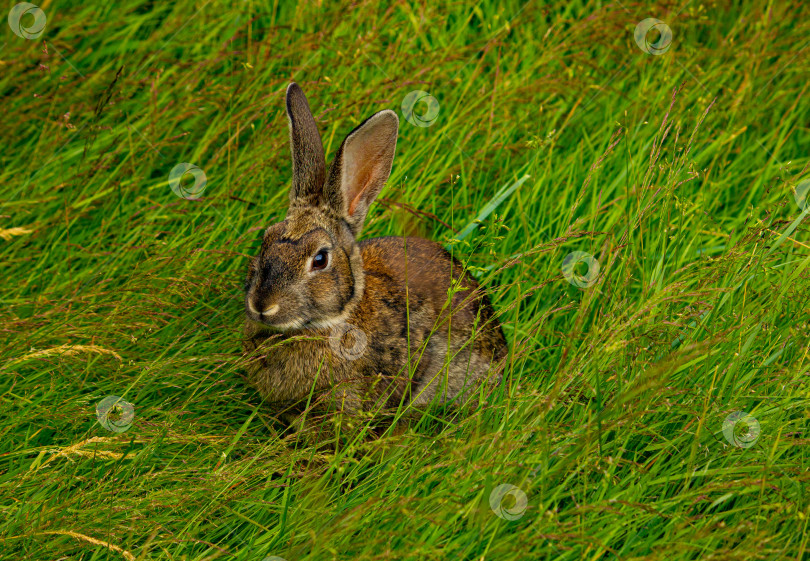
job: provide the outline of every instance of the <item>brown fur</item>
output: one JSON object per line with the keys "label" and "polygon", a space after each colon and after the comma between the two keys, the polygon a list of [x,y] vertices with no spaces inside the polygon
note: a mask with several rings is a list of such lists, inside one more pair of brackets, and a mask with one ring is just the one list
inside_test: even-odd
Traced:
{"label": "brown fur", "polygon": [[[392,111],[378,112],[347,135],[327,175],[323,165],[323,149],[305,97],[296,84],[290,84],[287,97],[294,174],[287,219],[266,229],[260,254],[251,262],[246,283],[245,351],[254,357],[248,369],[251,381],[286,421],[294,421],[309,401],[313,411],[374,411],[406,404],[418,405],[467,399],[481,383],[499,383],[507,353],[506,341],[486,294],[441,245],[424,239],[388,237],[357,241],[368,208],[388,178],[395,148],[398,119]],[[329,264],[322,270],[312,270],[313,255],[326,250]],[[447,291],[455,281],[460,288],[449,300]]]}

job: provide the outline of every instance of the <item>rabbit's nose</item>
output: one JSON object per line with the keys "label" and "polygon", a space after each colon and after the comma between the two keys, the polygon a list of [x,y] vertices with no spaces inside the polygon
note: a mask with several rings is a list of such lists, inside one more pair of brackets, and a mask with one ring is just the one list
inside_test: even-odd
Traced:
{"label": "rabbit's nose", "polygon": [[269,317],[277,313],[279,309],[279,304],[273,304],[269,306],[263,308],[263,303],[257,299],[249,298],[247,301],[247,305],[251,313],[261,316],[265,316]]}

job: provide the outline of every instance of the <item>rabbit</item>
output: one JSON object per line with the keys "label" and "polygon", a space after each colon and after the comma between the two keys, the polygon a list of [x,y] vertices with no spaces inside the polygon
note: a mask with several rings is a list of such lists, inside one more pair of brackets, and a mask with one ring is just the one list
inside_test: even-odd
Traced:
{"label": "rabbit", "polygon": [[251,358],[247,368],[248,379],[293,432],[301,428],[306,409],[354,413],[379,411],[404,406],[426,406],[434,402],[447,404],[472,398],[479,387],[492,388],[501,382],[509,348],[488,296],[441,245],[419,237],[387,237],[359,240],[366,214],[390,175],[397,141],[399,120],[395,111],[383,110],[369,117],[347,135],[327,172],[320,134],[302,89],[294,82],[287,87],[286,101],[293,166],[288,210],[283,221],[266,228],[259,254],[250,262],[245,283],[244,351]]}

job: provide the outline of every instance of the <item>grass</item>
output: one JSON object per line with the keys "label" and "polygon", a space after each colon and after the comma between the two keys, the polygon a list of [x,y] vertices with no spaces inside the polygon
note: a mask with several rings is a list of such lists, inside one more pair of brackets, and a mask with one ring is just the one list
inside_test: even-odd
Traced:
{"label": "grass", "polygon": [[[810,252],[807,217],[794,196],[810,170],[809,7],[800,3],[742,2],[478,2],[309,3],[127,0],[103,5],[45,1],[46,30],[38,40],[23,40],[4,25],[0,54],[4,118],[0,127],[0,259],[2,263],[0,387],[0,559],[287,559],[590,559],[809,559]],[[242,280],[263,228],[284,215],[291,170],[282,92],[293,78],[308,94],[330,158],[347,132],[375,110],[395,109],[411,90],[429,91],[441,108],[431,127],[402,123],[391,181],[370,214],[363,236],[417,234],[448,244],[490,287],[511,348],[507,385],[475,414],[444,424],[433,420],[378,441],[352,441],[332,453],[279,439],[281,428],[243,377],[240,337]],[[672,27],[673,46],[663,55],[646,55],[632,38],[636,23],[652,16]],[[167,185],[171,169],[182,161],[198,165],[208,176],[199,200],[179,199]],[[133,426],[123,433],[106,430],[96,419],[95,406],[112,394],[134,405]],[[562,261],[573,251],[589,252],[601,267],[593,285],[582,289],[564,280]],[[723,433],[723,420],[737,410],[753,415],[762,431],[749,447],[732,446]],[[489,505],[505,483],[521,490],[502,497],[500,516]],[[486,215],[479,228],[465,229],[478,215]],[[565,271],[584,275],[582,263]]]}

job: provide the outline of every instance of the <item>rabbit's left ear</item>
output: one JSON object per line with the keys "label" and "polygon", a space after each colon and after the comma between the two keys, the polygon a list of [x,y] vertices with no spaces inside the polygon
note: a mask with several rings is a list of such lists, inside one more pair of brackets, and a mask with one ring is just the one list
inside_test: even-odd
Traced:
{"label": "rabbit's left ear", "polygon": [[343,142],[332,164],[326,184],[325,193],[327,201],[348,223],[355,237],[359,235],[370,205],[382,189],[390,174],[396,146],[399,120],[395,112],[391,110],[383,110],[370,117],[353,130]]}
{"label": "rabbit's left ear", "polygon": [[290,144],[293,166],[293,175],[290,193],[290,202],[302,201],[310,205],[315,205],[320,197],[323,187],[326,174],[326,169],[323,145],[314,119],[303,91],[298,84],[293,82],[288,87],[286,93],[286,105],[289,127]]}

